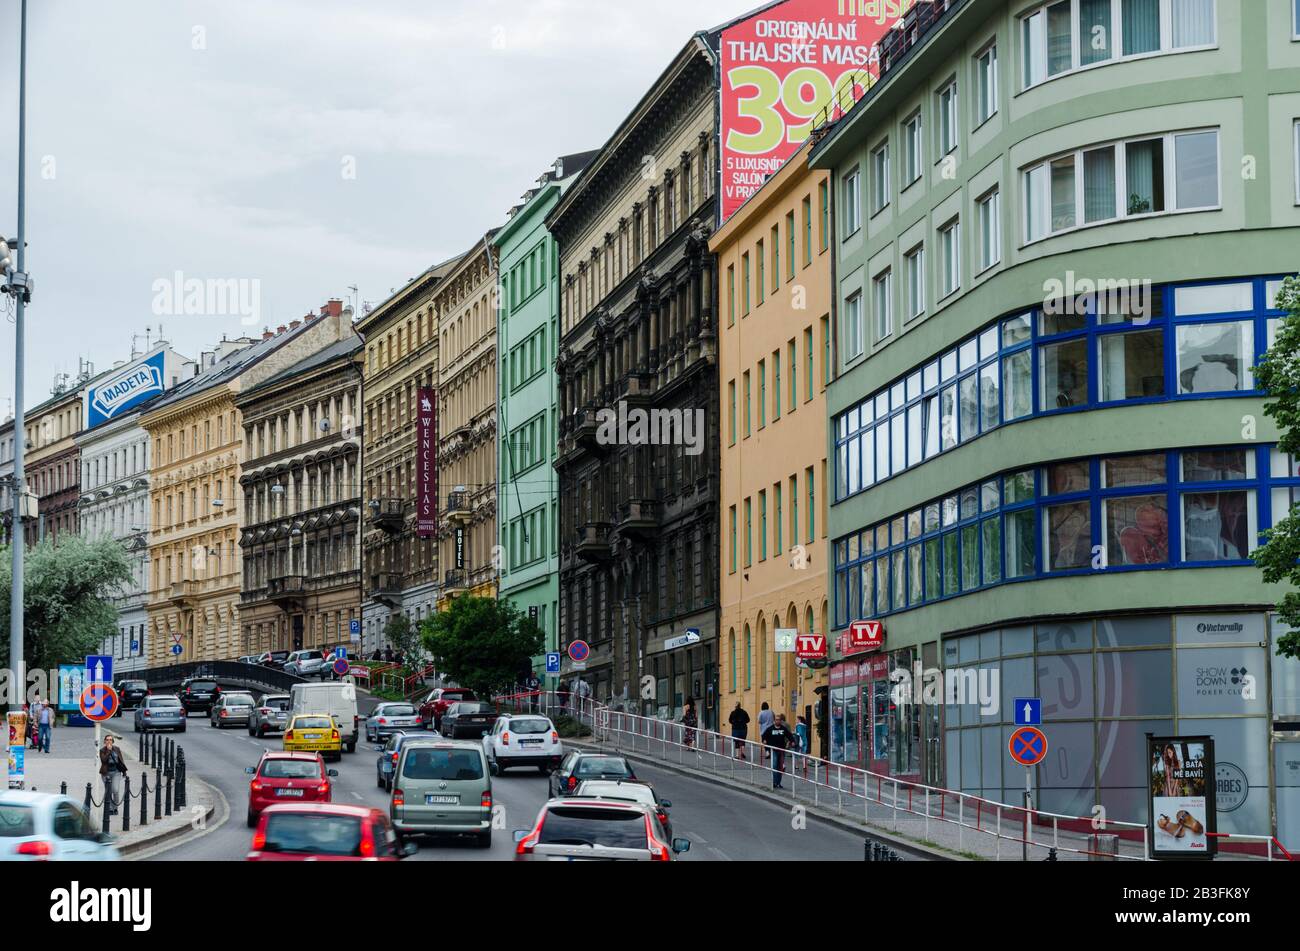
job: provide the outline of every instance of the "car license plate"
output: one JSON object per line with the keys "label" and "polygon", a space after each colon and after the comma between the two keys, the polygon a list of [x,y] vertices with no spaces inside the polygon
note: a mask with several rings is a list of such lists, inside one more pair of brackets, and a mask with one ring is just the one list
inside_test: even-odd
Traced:
{"label": "car license plate", "polygon": [[300,797],[304,795],[303,789],[283,788],[277,789],[277,796],[281,796]]}
{"label": "car license plate", "polygon": [[309,740],[313,740],[318,739],[322,736],[318,733],[304,733],[304,738]]}
{"label": "car license plate", "polygon": [[520,741],[521,746],[534,746],[542,744],[543,740],[539,739],[526,739]]}
{"label": "car license plate", "polygon": [[426,794],[425,800],[427,805],[444,804],[458,804],[460,798],[456,795],[444,795]]}

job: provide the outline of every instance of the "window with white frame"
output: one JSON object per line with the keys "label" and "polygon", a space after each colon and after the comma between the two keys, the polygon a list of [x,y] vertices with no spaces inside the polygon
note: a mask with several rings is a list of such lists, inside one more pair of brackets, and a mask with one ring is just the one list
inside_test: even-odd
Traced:
{"label": "window with white frame", "polygon": [[939,229],[938,236],[939,275],[940,298],[946,297],[958,289],[960,285],[960,276],[959,253],[960,227],[958,219],[953,219]]}
{"label": "window with white frame", "polygon": [[890,196],[889,165],[889,147],[887,141],[872,152],[871,159],[872,179],[871,186],[873,214],[883,209],[889,204]]}
{"label": "window with white frame", "polygon": [[891,273],[887,268],[873,279],[873,306],[875,314],[877,340],[887,337],[893,332]]}
{"label": "window with white frame", "polygon": [[1065,72],[1129,57],[1209,47],[1216,43],[1216,0],[1053,0],[1021,18],[1021,62],[1022,84],[1025,89]]}
{"label": "window with white frame", "polygon": [[921,177],[922,171],[922,118],[919,110],[905,121],[903,127],[904,151],[904,186],[909,185]]}
{"label": "window with white frame", "polygon": [[1000,196],[996,187],[976,200],[976,222],[978,234],[978,267],[981,272],[999,263],[1001,259],[1000,224]]}
{"label": "window with white frame", "polygon": [[904,255],[904,319],[909,320],[921,314],[925,308],[925,290],[924,249],[923,245],[918,245]]}
{"label": "window with white frame", "polygon": [[1150,136],[1085,148],[1039,163],[1024,170],[1025,241],[1030,242],[1083,225],[1170,212],[1217,208],[1220,203],[1218,130],[1201,130]]}
{"label": "window with white frame", "polygon": [[844,326],[845,334],[846,359],[853,360],[864,352],[865,331],[861,292],[855,292],[845,301],[845,322]]}
{"label": "window with white frame", "polygon": [[976,69],[975,125],[983,123],[998,110],[998,80],[997,49],[996,45],[991,45],[977,56]]}
{"label": "window with white frame", "polygon": [[957,86],[955,80],[938,93],[938,134],[939,158],[946,156],[957,147]]}
{"label": "window with white frame", "polygon": [[861,201],[861,174],[859,168],[855,167],[844,177],[843,184],[844,214],[845,228],[844,233],[846,237],[856,233],[861,227],[860,217]]}

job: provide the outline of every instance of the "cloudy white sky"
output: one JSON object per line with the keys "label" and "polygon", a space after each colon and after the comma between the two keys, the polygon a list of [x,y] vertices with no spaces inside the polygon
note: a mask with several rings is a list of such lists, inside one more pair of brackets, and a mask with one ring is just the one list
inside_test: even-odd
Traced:
{"label": "cloudy white sky", "polygon": [[[80,357],[103,369],[129,355],[133,335],[164,335],[189,356],[222,337],[248,332],[238,317],[155,315],[153,282],[174,276],[260,281],[262,324],[282,324],[357,286],[360,300],[377,302],[429,264],[462,250],[495,224],[556,156],[600,146],[690,35],[758,6],[758,0],[140,0],[29,0],[27,266],[36,280],[35,301],[27,310],[27,406],[47,397],[56,373],[76,373]],[[0,0],[0,232],[16,233],[18,0]],[[11,310],[0,319],[0,419],[7,415],[13,390],[14,327]]]}

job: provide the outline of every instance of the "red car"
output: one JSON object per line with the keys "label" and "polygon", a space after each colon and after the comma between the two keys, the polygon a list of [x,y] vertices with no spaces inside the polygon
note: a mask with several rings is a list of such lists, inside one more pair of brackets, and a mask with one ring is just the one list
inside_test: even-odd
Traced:
{"label": "red car", "polygon": [[415,854],[417,847],[413,842],[399,843],[388,817],[379,809],[358,805],[323,803],[280,803],[266,807],[259,818],[251,849],[245,858],[249,861],[394,861]]}
{"label": "red car", "polygon": [[464,701],[474,701],[478,699],[473,691],[467,688],[456,688],[438,688],[433,690],[420,705],[419,710],[420,720],[426,729],[440,730],[442,717],[449,706],[454,703]]}
{"label": "red car", "polygon": [[259,813],[273,804],[289,802],[308,802],[327,803],[331,801],[332,777],[339,775],[335,769],[326,769],[321,754],[313,752],[294,752],[266,751],[256,767],[246,767],[245,772],[251,775],[247,819],[248,827],[256,826]]}

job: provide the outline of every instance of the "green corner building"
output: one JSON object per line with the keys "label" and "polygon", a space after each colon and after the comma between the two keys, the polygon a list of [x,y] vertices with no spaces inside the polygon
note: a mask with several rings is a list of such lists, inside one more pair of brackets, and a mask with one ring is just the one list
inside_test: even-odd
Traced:
{"label": "green corner building", "polygon": [[[820,137],[809,162],[834,174],[836,379],[828,391],[832,567],[831,743],[834,760],[1007,803],[1020,803],[1027,778],[1007,754],[1016,697],[1040,697],[1049,755],[1031,774],[1036,807],[1064,815],[1147,822],[1154,771],[1144,735],[1215,737],[1218,830],[1300,843],[1300,663],[1276,656],[1274,608],[1282,589],[1264,584],[1250,554],[1300,494],[1300,461],[1283,455],[1252,374],[1284,315],[1274,306],[1282,278],[1300,271],[1300,0],[954,0],[917,4],[881,44],[881,79]],[[945,673],[940,701],[890,694],[917,666]],[[855,654],[848,631],[853,620],[882,622],[881,650]],[[953,688],[989,684],[989,704]]]}
{"label": "green corner building", "polygon": [[[535,618],[545,634],[545,651],[558,651],[558,488],[555,467],[557,416],[555,363],[559,337],[559,262],[555,243],[545,226],[546,216],[596,152],[561,157],[523,197],[493,240],[499,252],[501,283],[498,316],[499,387],[498,464],[498,519],[501,560],[499,596]],[[540,678],[545,672],[545,657],[537,656],[532,667]]]}

